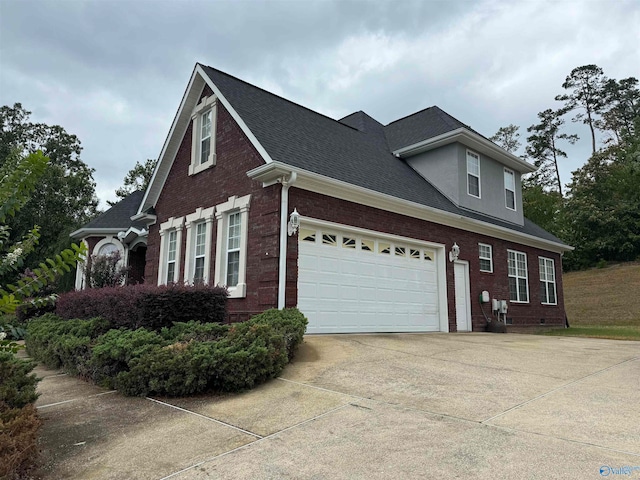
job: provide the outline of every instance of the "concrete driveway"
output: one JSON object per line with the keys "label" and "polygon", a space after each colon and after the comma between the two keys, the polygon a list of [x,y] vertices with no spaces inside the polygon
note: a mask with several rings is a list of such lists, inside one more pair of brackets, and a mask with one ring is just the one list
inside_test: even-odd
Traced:
{"label": "concrete driveway", "polygon": [[44,422],[42,431],[43,477],[49,479],[171,479],[394,478],[559,479],[640,478],[640,343],[616,341],[505,334],[462,334],[309,336],[281,377],[242,395],[181,398],[126,398],[59,373],[41,369],[39,410]]}

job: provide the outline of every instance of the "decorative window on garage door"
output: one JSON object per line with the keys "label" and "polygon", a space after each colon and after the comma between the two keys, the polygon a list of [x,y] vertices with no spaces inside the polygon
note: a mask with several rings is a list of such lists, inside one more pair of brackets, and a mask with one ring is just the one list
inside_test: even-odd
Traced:
{"label": "decorative window on garage door", "polygon": [[421,248],[400,242],[394,242],[381,239],[380,240],[366,237],[358,237],[357,235],[348,233],[340,234],[334,231],[301,227],[299,233],[299,242],[318,243],[330,247],[334,247],[338,246],[342,249],[375,253],[380,255],[397,257],[412,260],[434,261],[435,257],[435,250],[427,248]]}

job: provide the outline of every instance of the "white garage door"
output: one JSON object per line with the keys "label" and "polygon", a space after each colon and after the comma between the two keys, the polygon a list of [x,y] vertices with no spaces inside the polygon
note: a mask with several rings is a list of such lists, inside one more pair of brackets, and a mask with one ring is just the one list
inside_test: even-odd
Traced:
{"label": "white garage door", "polygon": [[437,273],[434,250],[408,243],[390,241],[373,235],[365,236],[319,228],[307,228],[303,226],[299,233],[298,308],[309,318],[308,333],[424,332],[439,330],[439,319]]}

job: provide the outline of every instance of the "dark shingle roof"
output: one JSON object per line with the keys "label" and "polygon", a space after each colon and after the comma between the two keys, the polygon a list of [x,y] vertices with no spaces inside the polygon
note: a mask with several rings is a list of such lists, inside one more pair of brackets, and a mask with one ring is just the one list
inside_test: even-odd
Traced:
{"label": "dark shingle roof", "polygon": [[84,226],[83,228],[92,229],[118,229],[126,230],[130,227],[135,227],[140,229],[144,228],[144,223],[140,222],[133,222],[130,217],[136,214],[144,195],[144,191],[135,191]]}
{"label": "dark shingle roof", "polygon": [[[211,67],[201,65],[204,71],[223,94],[273,160],[378,192],[451,213],[486,222],[562,244],[562,241],[526,219],[523,227],[514,224],[460,208],[456,205],[402,160],[390,153],[394,149],[463,127],[472,130],[437,107],[432,107],[392,123],[381,130],[381,124],[362,112],[357,112],[337,121],[271,93]],[[384,133],[387,141],[381,139]]]}

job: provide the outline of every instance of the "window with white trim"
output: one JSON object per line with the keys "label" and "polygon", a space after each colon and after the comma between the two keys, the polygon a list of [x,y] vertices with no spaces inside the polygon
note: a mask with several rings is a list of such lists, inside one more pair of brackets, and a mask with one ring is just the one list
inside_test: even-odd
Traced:
{"label": "window with white trim", "polygon": [[176,218],[172,217],[160,225],[160,253],[158,273],[158,285],[174,283],[178,281],[180,265],[180,252],[182,241],[182,234],[184,223],[184,217]]}
{"label": "window with white trim", "polygon": [[479,243],[479,263],[480,271],[483,272],[493,273],[492,248],[492,246],[487,244]]}
{"label": "window with white trim", "polygon": [[480,198],[481,194],[480,183],[480,156],[474,152],[467,150],[466,154],[467,162],[467,190],[469,195]]}
{"label": "window with white trim", "polygon": [[229,287],[234,287],[238,285],[240,252],[241,230],[241,214],[238,212],[230,214],[228,218],[228,224],[226,262],[226,285]]}
{"label": "window with white trim", "polygon": [[213,166],[216,164],[215,141],[217,108],[216,97],[212,95],[208,97],[204,97],[196,107],[192,113],[192,149],[191,162],[189,168],[189,175],[193,175]]}
{"label": "window with white trim", "polygon": [[195,283],[200,283],[204,282],[206,250],[206,222],[200,222],[195,225],[195,235],[193,281]]}
{"label": "window with white trim", "polygon": [[507,250],[508,254],[508,278],[510,297],[510,301],[512,302],[529,303],[528,285],[527,257],[525,253],[511,250]]}
{"label": "window with white trim", "polygon": [[241,298],[246,297],[246,270],[247,258],[249,205],[251,195],[241,197],[232,196],[225,202],[216,206],[217,234],[215,272],[215,284],[228,287],[230,298]]}
{"label": "window with white trim", "polygon": [[554,260],[549,258],[539,257],[540,286],[541,304],[557,305],[555,270]]}
{"label": "window with white trim", "polygon": [[507,209],[516,210],[515,185],[515,175],[513,171],[505,168],[504,171],[505,204]]}
{"label": "window with white trim", "polygon": [[195,212],[186,216],[186,244],[185,267],[185,282],[192,284],[199,283],[209,284],[210,272],[210,267],[212,244],[212,232],[215,207],[204,208],[199,207]]}
{"label": "window with white trim", "polygon": [[171,230],[168,236],[167,259],[166,276],[165,283],[168,284],[175,282],[176,273],[177,249],[177,233],[175,230]]}

